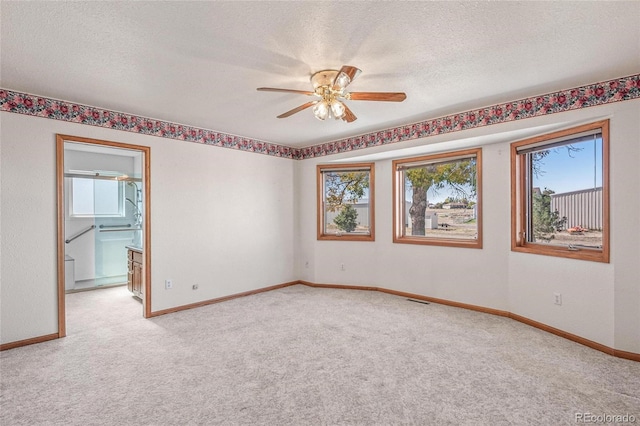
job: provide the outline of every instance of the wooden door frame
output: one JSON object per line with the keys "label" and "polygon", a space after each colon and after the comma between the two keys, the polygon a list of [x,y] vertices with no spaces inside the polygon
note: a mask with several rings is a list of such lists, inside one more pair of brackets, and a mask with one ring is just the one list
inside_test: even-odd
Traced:
{"label": "wooden door frame", "polygon": [[144,296],[142,301],[144,318],[151,318],[151,226],[150,213],[151,209],[150,166],[151,162],[150,153],[150,147],[122,143],[81,137],[61,134],[56,134],[56,170],[57,192],[57,271],[58,303],[58,337],[66,337],[65,282],[65,213],[64,184],[64,141],[70,142],[111,147],[137,151],[143,153],[143,164],[142,168],[144,191],[144,202],[143,227],[144,236],[143,251],[143,274]]}

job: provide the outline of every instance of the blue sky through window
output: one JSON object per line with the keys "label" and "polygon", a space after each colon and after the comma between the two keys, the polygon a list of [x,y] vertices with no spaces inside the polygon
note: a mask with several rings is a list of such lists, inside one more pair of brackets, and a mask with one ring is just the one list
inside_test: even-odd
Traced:
{"label": "blue sky through window", "polygon": [[576,149],[570,151],[564,146],[552,148],[547,156],[540,161],[539,166],[540,173],[533,176],[533,186],[543,190],[547,188],[552,190],[556,193],[562,193],[589,189],[602,186],[602,138],[593,138],[595,139],[570,145]]}

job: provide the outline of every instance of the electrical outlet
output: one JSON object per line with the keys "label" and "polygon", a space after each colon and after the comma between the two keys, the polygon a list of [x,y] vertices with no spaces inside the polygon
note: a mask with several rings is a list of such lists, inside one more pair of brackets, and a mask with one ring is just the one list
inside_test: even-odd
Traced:
{"label": "electrical outlet", "polygon": [[554,293],[554,304],[558,305],[562,305],[562,297],[561,293]]}
{"label": "electrical outlet", "polygon": [[193,284],[192,287],[193,290],[197,290],[199,286],[197,285],[199,284]]}
{"label": "electrical outlet", "polygon": [[307,268],[308,270],[309,266],[309,261],[306,261],[305,264],[305,268]]}
{"label": "electrical outlet", "polygon": [[173,287],[173,283],[171,279],[167,279],[166,281],[165,279],[165,289],[172,289]]}
{"label": "electrical outlet", "polygon": [[346,270],[345,268],[345,264],[343,263],[341,263],[340,269],[341,271],[345,271]]}

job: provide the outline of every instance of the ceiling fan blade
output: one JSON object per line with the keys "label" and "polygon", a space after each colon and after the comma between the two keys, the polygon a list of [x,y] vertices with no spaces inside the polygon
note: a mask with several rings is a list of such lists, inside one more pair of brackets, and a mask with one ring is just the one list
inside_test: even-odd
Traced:
{"label": "ceiling fan blade", "polygon": [[318,102],[316,101],[311,101],[297,107],[278,116],[276,117],[279,118],[285,118],[310,107],[316,104]]}
{"label": "ceiling fan blade", "polygon": [[273,88],[265,87],[261,87],[256,89],[259,91],[266,91],[279,92],[294,93],[308,95],[313,95],[316,93],[315,92],[299,90],[289,89]]}
{"label": "ceiling fan blade", "polygon": [[352,92],[348,94],[347,99],[355,100],[378,101],[382,101],[401,102],[406,99],[406,94],[403,92]]}
{"label": "ceiling fan blade", "polygon": [[342,118],[342,120],[348,122],[352,122],[356,120],[357,118],[353,112],[347,107],[349,106],[344,105],[345,109],[345,112]]}
{"label": "ceiling fan blade", "polygon": [[336,76],[333,82],[333,90],[339,90],[343,89],[349,85],[362,71],[356,67],[344,65],[340,70]]}

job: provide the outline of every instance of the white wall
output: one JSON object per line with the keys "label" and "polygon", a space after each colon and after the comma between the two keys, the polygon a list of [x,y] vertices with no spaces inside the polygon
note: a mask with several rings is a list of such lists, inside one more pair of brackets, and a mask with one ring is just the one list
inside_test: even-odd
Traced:
{"label": "white wall", "polygon": [[[301,279],[317,283],[372,286],[402,291],[511,312],[620,350],[640,353],[640,192],[638,185],[640,178],[640,101],[636,100],[497,125],[382,147],[302,161],[296,167],[296,193],[299,211],[296,269]],[[425,144],[442,151],[457,143],[456,139],[476,140],[475,146],[483,147],[483,250],[392,243],[392,222],[391,159],[376,160],[376,242],[316,241],[316,221],[315,166],[333,161]],[[509,143],[523,137],[487,143],[492,133],[517,132],[527,128],[569,127],[607,117],[611,119],[611,263],[607,264],[510,252],[510,170]],[[563,304],[559,306],[553,304],[553,292],[562,292]],[[346,271],[339,270],[344,262]]]}
{"label": "white wall", "polygon": [[612,242],[617,250],[611,254],[614,264],[614,280],[615,290],[613,308],[615,313],[614,336],[615,345],[617,349],[640,353],[640,181],[640,101],[635,101],[626,108],[620,108],[616,113],[616,119],[613,123],[625,123],[610,129],[612,141],[616,144],[612,152],[612,189],[614,202],[612,206]]}
{"label": "white wall", "polygon": [[[152,309],[156,311],[287,282],[295,279],[292,263],[294,243],[293,161],[239,151],[9,113],[0,113],[0,189],[1,244],[0,297],[0,342],[7,343],[57,332],[55,135],[59,133],[147,146],[151,146],[151,193]],[[173,290],[164,290],[164,278],[173,278]],[[194,283],[200,284],[198,291],[190,289]]]}
{"label": "white wall", "polygon": [[[152,147],[151,189],[153,281],[160,288],[167,277],[173,279],[174,290],[169,291],[161,290],[153,292],[153,309],[157,310],[265,287],[295,280],[292,261],[294,250],[293,224],[294,216],[293,185],[293,161],[227,149],[157,138]],[[195,294],[191,288],[193,284],[200,284]]]}

